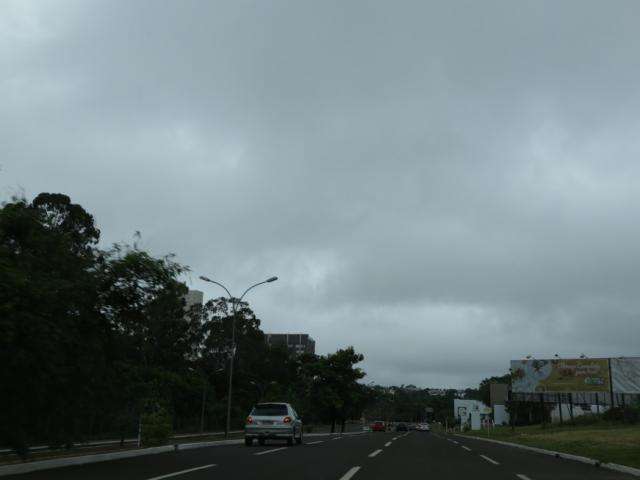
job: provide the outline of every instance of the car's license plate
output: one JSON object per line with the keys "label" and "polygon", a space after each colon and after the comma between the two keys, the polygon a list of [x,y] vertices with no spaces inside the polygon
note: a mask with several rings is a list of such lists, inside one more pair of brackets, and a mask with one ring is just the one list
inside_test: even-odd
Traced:
{"label": "car's license plate", "polygon": [[264,419],[261,423],[265,425],[273,425],[274,423],[273,421],[265,420]]}

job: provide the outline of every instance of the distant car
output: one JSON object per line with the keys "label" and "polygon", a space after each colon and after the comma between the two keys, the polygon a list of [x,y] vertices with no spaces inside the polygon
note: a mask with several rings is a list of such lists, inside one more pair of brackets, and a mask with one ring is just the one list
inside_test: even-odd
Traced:
{"label": "distant car", "polygon": [[301,419],[291,405],[287,403],[261,403],[254,406],[246,420],[245,425],[245,445],[251,446],[256,438],[260,445],[264,445],[267,439],[285,439],[288,445],[293,445],[294,441],[298,444],[302,444],[303,432],[303,425]]}
{"label": "distant car", "polygon": [[402,423],[398,423],[395,428],[396,432],[400,432],[402,431],[407,432],[408,430],[408,428],[406,424]]}
{"label": "distant car", "polygon": [[425,423],[421,423],[416,426],[416,430],[419,431],[423,431],[428,432],[430,431],[430,427],[429,424]]}
{"label": "distant car", "polygon": [[384,422],[382,421],[375,421],[371,426],[371,430],[374,432],[378,431],[382,431],[382,432],[386,431],[386,427]]}

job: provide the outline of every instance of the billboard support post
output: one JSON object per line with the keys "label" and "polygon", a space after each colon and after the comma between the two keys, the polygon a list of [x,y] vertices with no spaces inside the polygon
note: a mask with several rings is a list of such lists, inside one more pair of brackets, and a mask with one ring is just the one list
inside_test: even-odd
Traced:
{"label": "billboard support post", "polygon": [[515,419],[516,413],[515,406],[515,402],[513,399],[512,392],[510,388],[507,393],[508,403],[509,417],[509,421],[511,428],[512,431],[516,430],[515,429]]}
{"label": "billboard support post", "polygon": [[610,397],[611,399],[610,404],[610,408],[614,408],[615,406],[614,394],[613,381],[611,363],[611,358],[609,358],[608,361],[609,376],[610,386]]}
{"label": "billboard support post", "polygon": [[625,393],[621,393],[621,404],[624,409],[626,407],[625,400]]}
{"label": "billboard support post", "polygon": [[563,421],[562,404],[562,397],[560,393],[557,393],[557,402],[559,410],[559,417],[560,425],[563,425]]}
{"label": "billboard support post", "polygon": [[539,399],[541,411],[542,429],[546,428],[546,417],[545,413],[544,394],[542,393],[539,394]]}
{"label": "billboard support post", "polygon": [[595,396],[596,408],[597,414],[600,414],[600,410],[599,397],[598,393],[596,391]]}
{"label": "billboard support post", "polygon": [[572,392],[569,392],[569,407],[571,423],[573,423],[574,419],[573,410],[573,396]]}

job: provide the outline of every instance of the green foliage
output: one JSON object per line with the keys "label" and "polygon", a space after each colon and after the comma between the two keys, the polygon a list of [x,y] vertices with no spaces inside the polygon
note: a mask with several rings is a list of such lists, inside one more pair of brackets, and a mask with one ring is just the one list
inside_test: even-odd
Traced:
{"label": "green foliage", "polygon": [[566,421],[567,424],[571,423],[572,425],[579,426],[587,426],[596,425],[604,423],[604,419],[602,413],[601,415],[591,414],[584,414],[586,415],[581,415],[574,418],[572,422]]}
{"label": "green foliage", "polygon": [[631,424],[635,424],[640,423],[640,407],[634,406],[620,407],[613,408],[608,410],[602,414],[602,418],[607,421],[617,423]]}
{"label": "green foliage", "polygon": [[511,385],[511,373],[506,374],[501,376],[494,376],[484,379],[480,384],[478,390],[478,397],[474,397],[474,398],[482,401],[485,405],[490,406],[490,385],[494,383]]}
{"label": "green foliage", "polygon": [[364,358],[351,347],[326,356],[292,355],[287,349],[267,348],[259,320],[246,303],[238,306],[235,316],[229,299],[219,298],[185,313],[183,297],[188,288],[178,278],[189,269],[168,256],[157,258],[137,247],[120,244],[106,250],[97,247],[100,234],[91,215],[64,195],[42,193],[31,202],[16,198],[0,207],[0,381],[9,394],[0,395],[0,443],[27,457],[29,445],[37,443],[70,447],[79,440],[117,435],[122,439],[136,434],[141,416],[145,445],[165,442],[172,430],[193,431],[199,428],[204,408],[204,430],[220,429],[224,426],[232,327],[235,320],[236,346],[232,427],[239,427],[252,405],[263,399],[291,401],[309,421],[340,422],[360,416],[370,393],[358,382],[365,373],[355,366]]}
{"label": "green foliage", "polygon": [[141,433],[142,445],[146,447],[151,446],[156,446],[165,444],[169,439],[172,433],[172,425],[171,418],[164,408],[157,408],[154,412],[145,414],[141,416]]}

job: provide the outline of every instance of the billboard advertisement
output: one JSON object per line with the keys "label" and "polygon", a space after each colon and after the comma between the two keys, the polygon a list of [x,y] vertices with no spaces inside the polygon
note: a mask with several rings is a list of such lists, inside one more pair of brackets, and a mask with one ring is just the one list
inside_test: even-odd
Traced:
{"label": "billboard advertisement", "polygon": [[511,360],[512,392],[608,392],[610,388],[609,363],[608,359],[533,359],[529,360]]}
{"label": "billboard advertisement", "polygon": [[613,385],[613,391],[616,393],[640,394],[640,357],[624,357],[620,358],[611,358],[611,373]]}

